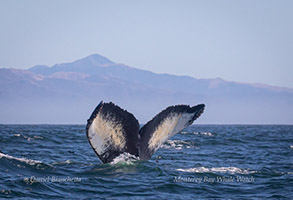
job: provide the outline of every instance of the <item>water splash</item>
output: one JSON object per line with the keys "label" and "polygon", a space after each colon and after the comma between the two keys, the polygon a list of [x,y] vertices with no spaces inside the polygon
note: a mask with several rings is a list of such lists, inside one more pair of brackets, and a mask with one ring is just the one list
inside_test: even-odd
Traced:
{"label": "water splash", "polygon": [[121,154],[113,160],[110,164],[124,164],[131,165],[135,163],[133,162],[139,160],[139,158],[133,155],[126,152],[122,153],[124,154]]}

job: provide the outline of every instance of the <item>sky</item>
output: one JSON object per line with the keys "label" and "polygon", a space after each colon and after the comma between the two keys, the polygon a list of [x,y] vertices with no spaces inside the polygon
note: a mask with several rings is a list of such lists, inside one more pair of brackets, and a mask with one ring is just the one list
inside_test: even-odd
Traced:
{"label": "sky", "polygon": [[128,0],[119,1],[109,0],[28,0],[24,1],[10,0],[0,0],[0,67],[10,67],[24,69],[41,64],[51,66],[57,63],[71,62],[95,53],[102,55],[117,63],[122,63],[130,66],[155,72],[179,75],[187,75],[197,78],[214,78],[219,77],[226,80],[250,83],[260,83],[293,88],[293,0],[287,0],[199,0],[150,0],[146,1]]}

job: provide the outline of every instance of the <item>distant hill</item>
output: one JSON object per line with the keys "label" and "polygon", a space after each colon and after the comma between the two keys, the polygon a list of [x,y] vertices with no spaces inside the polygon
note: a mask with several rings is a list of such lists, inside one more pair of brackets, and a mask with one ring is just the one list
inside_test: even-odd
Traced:
{"label": "distant hill", "polygon": [[229,82],[219,78],[215,79],[198,79],[187,76],[178,76],[166,74],[157,74],[149,71],[137,69],[123,64],[117,64],[102,56],[95,54],[71,63],[57,64],[51,67],[39,65],[26,70],[8,69],[0,69],[0,123],[84,123],[100,100],[111,101],[132,112],[143,124],[157,113],[169,105],[178,104],[191,104],[206,103],[206,113],[199,119],[197,123],[246,123],[250,124],[271,123],[293,124],[293,88],[283,88],[259,84],[249,84],[234,82]]}

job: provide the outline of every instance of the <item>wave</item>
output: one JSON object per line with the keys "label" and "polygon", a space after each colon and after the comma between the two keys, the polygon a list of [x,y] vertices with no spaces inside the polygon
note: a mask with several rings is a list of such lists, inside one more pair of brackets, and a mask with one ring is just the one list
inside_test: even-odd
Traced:
{"label": "wave", "polygon": [[75,165],[86,166],[90,166],[95,164],[96,163],[86,162],[81,161],[83,160],[77,161],[69,160],[69,159],[67,160],[60,161],[56,161],[49,163],[53,166],[56,166],[61,165],[59,166],[68,165]]}
{"label": "wave", "polygon": [[179,133],[185,135],[186,134],[201,135],[210,136],[214,136],[214,134],[210,132],[191,132],[183,131]]}
{"label": "wave", "polygon": [[59,161],[51,163],[52,165],[65,164],[70,164],[74,163],[74,162],[70,160],[66,160],[64,161]]}
{"label": "wave", "polygon": [[41,139],[45,139],[41,136],[36,135],[31,137],[19,134],[14,134],[11,136],[16,137],[22,137],[28,141],[39,139],[43,140]]}
{"label": "wave", "polygon": [[184,172],[201,173],[215,173],[213,172],[220,173],[238,174],[250,174],[257,173],[257,171],[255,171],[248,169],[242,169],[235,167],[217,167],[213,168],[201,167],[195,167],[197,168],[181,169],[177,169],[175,170]]}
{"label": "wave", "polygon": [[160,147],[163,148],[167,149],[172,148],[174,148],[178,150],[180,150],[184,148],[194,148],[196,147],[193,143],[189,141],[175,140],[168,140]]}
{"label": "wave", "polygon": [[18,158],[5,154],[0,152],[0,159],[4,157],[4,158],[14,160],[25,163],[31,165],[42,164],[42,162],[37,160],[33,160],[25,158]]}

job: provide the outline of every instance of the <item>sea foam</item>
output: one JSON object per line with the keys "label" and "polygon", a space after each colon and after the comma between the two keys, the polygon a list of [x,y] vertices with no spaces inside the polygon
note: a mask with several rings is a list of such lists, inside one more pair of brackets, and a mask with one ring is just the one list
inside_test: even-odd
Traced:
{"label": "sea foam", "polygon": [[135,164],[132,162],[139,160],[139,158],[133,155],[126,152],[125,152],[121,154],[114,159],[110,164]]}
{"label": "sea foam", "polygon": [[184,172],[201,173],[215,173],[213,172],[220,173],[237,174],[248,174],[257,173],[257,171],[255,171],[248,169],[242,169],[235,167],[215,167],[211,168],[203,167],[198,167],[194,168],[182,169],[177,169],[175,170]]}

